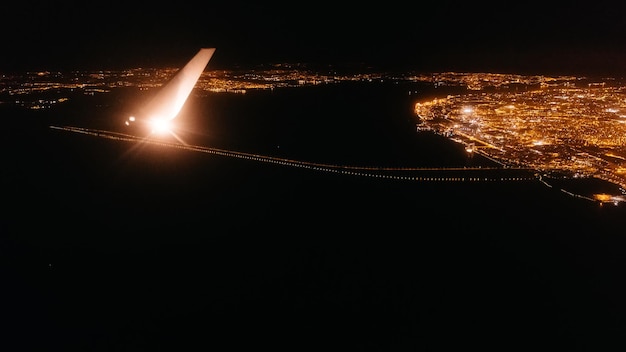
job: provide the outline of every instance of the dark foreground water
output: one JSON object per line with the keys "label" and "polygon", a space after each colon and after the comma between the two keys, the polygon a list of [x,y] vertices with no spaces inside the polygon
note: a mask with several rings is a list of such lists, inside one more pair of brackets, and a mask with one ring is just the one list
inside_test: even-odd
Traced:
{"label": "dark foreground water", "polygon": [[[32,113],[3,108],[3,211],[0,217],[0,271],[2,286],[2,349],[9,351],[167,351],[269,349],[275,350],[426,351],[457,351],[463,349],[581,351],[623,347],[626,334],[625,208],[577,199],[535,181],[504,183],[457,183],[390,180],[327,173],[155,146],[140,145],[51,130],[47,125],[70,123],[78,126],[113,129],[125,108],[123,98],[80,98],[54,111]],[[190,101],[189,131],[181,134],[189,143],[329,163],[390,166],[460,166],[487,163],[477,158],[468,159],[461,147],[433,135],[414,133],[409,98],[388,87],[334,86],[239,95],[214,95]]]}

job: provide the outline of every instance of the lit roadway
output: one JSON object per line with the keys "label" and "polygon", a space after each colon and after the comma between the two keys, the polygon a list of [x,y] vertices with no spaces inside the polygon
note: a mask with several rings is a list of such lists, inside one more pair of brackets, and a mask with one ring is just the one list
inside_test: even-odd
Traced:
{"label": "lit roadway", "polygon": [[[553,188],[550,184],[546,182],[538,171],[532,168],[514,167],[431,167],[427,168],[407,167],[377,167],[342,165],[329,164],[304,161],[209,147],[167,142],[156,138],[140,137],[116,132],[67,126],[48,126],[52,129],[82,134],[102,138],[135,143],[142,143],[197,152],[274,164],[290,167],[303,168],[315,171],[381,179],[424,182],[482,182],[539,181],[548,187]],[[577,194],[561,189],[561,191],[570,196],[591,201],[598,200],[584,195]],[[622,197],[611,197],[610,201],[616,205],[625,199]],[[606,180],[611,180],[610,175],[604,174]],[[600,204],[605,202],[600,200]]]}
{"label": "lit roadway", "polygon": [[[284,166],[302,168],[323,172],[386,179],[416,181],[464,182],[473,181],[525,181],[536,180],[535,170],[529,168],[499,167],[430,167],[426,168],[408,167],[377,167],[342,165],[338,165],[305,161],[222,149],[181,143],[172,143],[155,138],[141,137],[109,131],[68,126],[48,126],[52,129],[88,135],[96,137],[129,142],[138,142],[191,151],[276,164]],[[503,171],[512,174],[507,176],[503,175]]]}

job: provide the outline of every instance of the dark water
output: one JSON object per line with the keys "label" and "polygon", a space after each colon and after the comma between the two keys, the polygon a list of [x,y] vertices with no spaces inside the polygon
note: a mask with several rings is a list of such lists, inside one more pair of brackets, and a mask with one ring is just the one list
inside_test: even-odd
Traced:
{"label": "dark water", "polygon": [[[124,97],[112,95],[77,99],[51,112],[28,112],[3,108],[1,117],[6,124],[3,152],[4,204],[0,257],[3,291],[4,344],[11,350],[68,351],[133,350],[162,351],[270,348],[277,350],[407,350],[444,351],[478,347],[484,350],[604,350],[608,346],[623,346],[626,325],[624,208],[578,200],[534,181],[513,183],[423,183],[333,174],[154,146],[144,146],[51,130],[46,126],[65,123],[94,128],[113,128],[126,107]],[[415,133],[410,100],[401,87],[354,85],[212,96],[190,100],[185,122],[189,129],[180,133],[189,143],[328,163],[391,166],[457,166],[483,164],[487,161],[465,156],[461,147],[437,136]]]}

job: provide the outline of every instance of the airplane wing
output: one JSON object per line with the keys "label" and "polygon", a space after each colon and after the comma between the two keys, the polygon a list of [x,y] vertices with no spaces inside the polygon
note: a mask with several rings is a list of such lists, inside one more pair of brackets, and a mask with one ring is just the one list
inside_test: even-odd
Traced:
{"label": "airplane wing", "polygon": [[178,115],[200,76],[204,70],[216,49],[214,48],[202,48],[197,53],[183,68],[179,70],[171,80],[161,87],[154,97],[146,104],[137,118],[131,117],[125,122],[128,125],[138,119],[151,124],[158,124],[172,120]]}

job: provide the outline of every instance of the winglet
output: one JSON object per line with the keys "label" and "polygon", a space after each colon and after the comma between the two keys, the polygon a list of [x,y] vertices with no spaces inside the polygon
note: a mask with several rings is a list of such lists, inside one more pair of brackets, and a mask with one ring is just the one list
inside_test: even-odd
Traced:
{"label": "winglet", "polygon": [[128,125],[138,119],[151,123],[164,122],[174,119],[179,113],[195,85],[197,81],[215,52],[215,48],[202,48],[196,54],[183,68],[179,70],[171,80],[161,87],[159,91],[142,110],[140,116],[136,118],[132,117],[125,122]]}

